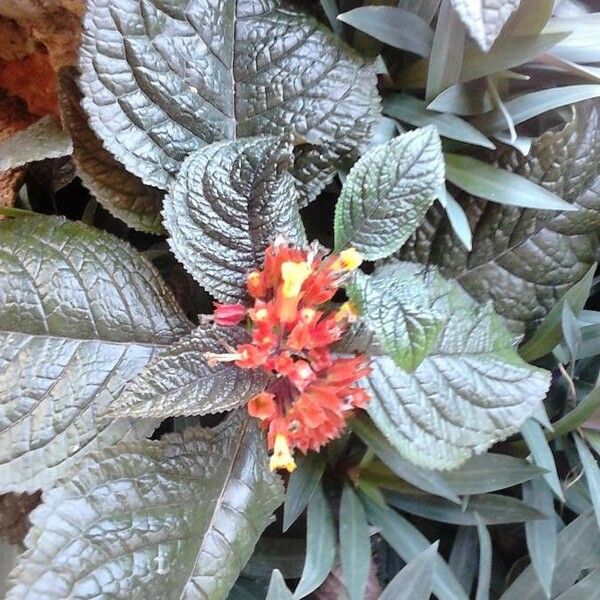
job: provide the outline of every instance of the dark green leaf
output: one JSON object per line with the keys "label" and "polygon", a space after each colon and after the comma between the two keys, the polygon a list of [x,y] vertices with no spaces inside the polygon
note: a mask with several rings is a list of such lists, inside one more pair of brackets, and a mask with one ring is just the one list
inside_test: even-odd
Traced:
{"label": "dark green leaf", "polygon": [[551,586],[556,563],[557,527],[556,518],[554,512],[554,501],[551,489],[544,480],[536,479],[523,484],[522,489],[523,501],[549,516],[545,519],[525,522],[526,541],[532,564],[547,599],[551,597]]}
{"label": "dark green leaf", "polygon": [[[581,515],[561,531],[558,537],[556,563],[551,592],[553,598],[571,587],[587,564],[589,563],[591,557],[597,565],[600,558],[597,546],[599,533],[593,515]],[[546,597],[532,566],[528,566],[523,572],[502,595],[500,600],[545,600]]]}
{"label": "dark green leaf", "polygon": [[592,417],[600,406],[600,384],[589,392],[582,400],[578,402],[576,406],[559,420],[553,424],[553,432],[546,437],[556,438],[563,436],[585,424],[586,421]]}
{"label": "dark green leaf", "polygon": [[537,328],[532,337],[518,350],[525,360],[532,361],[543,356],[551,351],[560,341],[562,334],[562,315],[565,304],[569,305],[572,311],[576,316],[582,310],[588,298],[597,264],[593,264],[588,270],[584,276],[563,295]]}
{"label": "dark green leaf", "polygon": [[531,456],[535,464],[547,471],[543,476],[549,486],[559,499],[563,500],[563,494],[560,481],[558,477],[554,457],[540,425],[535,419],[529,418],[521,427],[521,433],[531,453]]}
{"label": "dark green leaf", "polygon": [[192,416],[229,411],[246,403],[266,386],[267,380],[266,375],[258,369],[250,370],[240,368],[231,363],[219,363],[215,366],[209,366],[203,353],[224,353],[229,345],[235,347],[248,341],[250,337],[244,329],[231,327],[201,326],[169,347],[146,366],[109,408],[108,414],[113,417],[153,417],[162,419],[172,416]]}
{"label": "dark green leaf", "polygon": [[[379,527],[382,536],[405,562],[409,563],[430,546],[430,542],[410,523],[392,509],[380,507],[369,500],[365,500],[365,507],[369,521],[375,526]],[[433,593],[441,600],[467,600],[467,596],[445,561],[438,554],[435,558],[435,566],[433,574]]]}
{"label": "dark green leaf", "polygon": [[442,474],[432,470],[421,468],[403,458],[396,449],[368,420],[364,419],[355,419],[352,423],[352,429],[362,440],[397,476],[420,489],[445,498],[459,504],[459,498],[446,482]]}
{"label": "dark green leaf", "polygon": [[455,84],[442,92],[429,103],[427,107],[429,110],[465,116],[477,115],[491,111],[494,107],[489,90],[483,80],[476,80],[471,82]]}
{"label": "dark green leaf", "polygon": [[434,201],[439,187],[443,185],[444,171],[440,140],[434,127],[428,127],[403,134],[369,151],[352,169],[345,182],[336,207],[335,220],[335,246],[338,250],[352,245],[367,258],[372,260],[388,256],[399,248],[410,236],[421,222],[428,208]]}
{"label": "dark green leaf", "polygon": [[505,318],[512,330],[522,331],[544,317],[563,294],[583,277],[597,259],[598,243],[596,233],[600,224],[600,103],[576,104],[573,118],[561,129],[547,132],[535,141],[528,157],[505,150],[497,154],[498,164],[528,178],[575,206],[578,211],[557,213],[524,209],[487,202],[459,192],[456,198],[466,212],[473,234],[473,252],[467,252],[457,239],[441,207],[433,205],[422,226],[405,246],[399,256],[403,259],[439,266],[444,276],[455,279],[474,297],[481,301],[493,300],[495,311]]}
{"label": "dark green leaf", "polygon": [[353,304],[357,307],[366,326],[373,332],[384,351],[401,367],[407,371],[414,371],[422,362],[434,346],[445,324],[445,313],[436,310],[435,305],[438,298],[433,296],[427,286],[422,285],[422,278],[409,269],[388,267],[369,277],[357,271],[354,281],[347,288],[347,292]]}
{"label": "dark green leaf", "polygon": [[478,553],[477,549],[478,537],[476,530],[470,526],[460,526],[457,531],[453,544],[449,560],[450,567],[467,593],[470,594],[471,589],[478,570]]}
{"label": "dark green leaf", "polygon": [[507,488],[543,475],[544,470],[524,460],[501,454],[488,453],[471,457],[468,461],[455,470],[446,472],[442,475],[450,487],[459,495],[482,494]]}
{"label": "dark green leaf", "polygon": [[13,585],[7,596],[12,600],[42,595],[46,600],[84,597],[90,594],[127,600],[134,598],[196,598],[225,599],[275,510],[282,501],[283,491],[279,477],[269,472],[264,439],[257,425],[240,412],[215,429],[191,430],[180,436],[173,435],[163,441],[120,445],[89,456],[51,491],[45,494],[43,504],[31,515],[34,526],[26,540],[28,549],[13,572]]}
{"label": "dark green leaf", "polygon": [[266,247],[273,242],[277,234],[283,235],[290,241],[302,245],[306,240],[298,212],[298,197],[293,180],[286,170],[292,163],[292,147],[289,141],[272,137],[262,137],[215,143],[194,153],[185,161],[175,182],[165,200],[164,224],[170,235],[169,243],[176,257],[204,288],[223,302],[235,302],[246,298],[246,275],[262,264]]}
{"label": "dark green leaf", "polygon": [[73,150],[73,144],[68,134],[64,132],[60,120],[54,116],[47,115],[26,128],[3,140],[0,144],[0,172],[15,168],[37,161],[70,155]]}
{"label": "dark green leaf", "polygon": [[368,578],[371,561],[371,550],[369,528],[362,503],[350,485],[345,483],[342,493],[339,517],[339,531],[340,555],[344,584],[350,600],[363,600]]}
{"label": "dark green leaf", "polygon": [[297,519],[307,506],[320,483],[327,462],[325,454],[321,452],[312,452],[298,461],[298,467],[290,476],[287,487],[284,506],[283,523],[283,531],[287,531],[289,528]]}
{"label": "dark green leaf", "polygon": [[432,520],[459,525],[467,525],[474,526],[477,522],[475,516],[476,512],[484,523],[491,525],[522,522],[530,520],[543,519],[545,515],[514,497],[495,494],[488,494],[471,496],[466,503],[466,507],[462,507],[435,496],[415,495],[405,495],[394,492],[387,492],[386,497],[391,504],[401,510]]}
{"label": "dark green leaf", "polygon": [[139,178],[127,172],[121,164],[115,160],[109,152],[103,148],[102,143],[89,127],[86,115],[81,107],[81,94],[76,83],[77,71],[72,68],[62,68],[59,74],[59,98],[62,117],[66,128],[73,139],[73,157],[79,177],[100,204],[116,217],[123,220],[129,227],[158,234],[163,233],[160,213],[164,191],[143,184]]}
{"label": "dark green leaf", "polygon": [[471,36],[483,51],[489,51],[504,25],[512,13],[518,9],[521,0],[451,0],[452,5],[467,28]]}
{"label": "dark green leaf", "polygon": [[479,567],[477,588],[476,595],[476,600],[489,600],[492,571],[492,546],[489,532],[484,522],[476,511],[475,516],[479,540]]}
{"label": "dark green leaf", "polygon": [[267,134],[293,133],[310,143],[299,148],[293,174],[300,182],[306,199],[312,199],[333,176],[340,160],[355,160],[367,140],[369,129],[378,112],[375,68],[350,50],[324,26],[311,17],[290,9],[279,0],[256,6],[246,0],[171,0],[166,4],[160,0],[121,0],[116,4],[98,0],[88,0],[80,56],[82,103],[90,118],[90,125],[110,152],[143,182],[166,190],[187,154],[215,141]]}
{"label": "dark green leaf", "polygon": [[480,453],[496,442],[516,432],[525,419],[538,407],[549,386],[549,373],[531,366],[520,359],[514,348],[514,339],[490,305],[477,305],[453,282],[446,281],[432,269],[419,277],[419,266],[404,264],[400,269],[413,274],[414,288],[427,291],[435,301],[436,316],[441,315],[445,321],[442,332],[426,358],[413,373],[404,372],[389,356],[374,356],[371,362],[372,373],[362,381],[372,397],[367,410],[374,422],[391,443],[408,459],[423,467],[446,469],[456,467],[472,455]]}
{"label": "dark green leaf", "polygon": [[284,578],[279,570],[275,569],[272,573],[266,600],[292,600],[293,596],[286,584]]}
{"label": "dark green leaf", "polygon": [[576,210],[576,208],[544,188],[524,177],[493,166],[472,157],[455,154],[446,154],[446,176],[448,180],[461,189],[477,197],[511,206],[517,206],[541,210]]}
{"label": "dark green leaf", "polygon": [[440,136],[483,147],[494,149],[495,145],[481,133],[466,121],[454,115],[439,113],[427,110],[426,103],[412,96],[405,94],[393,94],[386,96],[383,107],[384,113],[411,125],[423,127],[432,125],[436,127]]}
{"label": "dark green leaf", "polygon": [[600,528],[600,469],[595,458],[585,442],[575,433],[574,439],[585,477],[590,496],[594,509],[596,520]]}
{"label": "dark green leaf", "polygon": [[0,420],[0,489],[22,491],[48,487],[86,452],[112,445],[118,441],[145,437],[155,425],[146,421],[134,425],[127,419],[99,424],[97,416],[118,397],[125,385],[161,350],[189,331],[190,326],[153,266],[126,243],[108,234],[59,218],[33,216],[3,221],[0,225],[0,325],[2,410]]}
{"label": "dark green leaf", "polygon": [[336,537],[331,509],[322,487],[318,485],[308,506],[307,519],[307,547],[305,563],[301,578],[294,593],[294,598],[299,599],[308,595],[323,583],[333,567],[336,550]]}
{"label": "dark green leaf", "polygon": [[429,600],[432,592],[432,581],[435,561],[437,553],[439,542],[436,542],[422,552],[409,562],[394,578],[388,585],[378,600]]}
{"label": "dark green leaf", "polygon": [[564,303],[561,318],[561,328],[563,333],[563,337],[569,351],[569,361],[573,362],[578,354],[578,350],[582,342],[582,338],[579,326],[576,318],[569,304]]}
{"label": "dark green leaf", "polygon": [[251,558],[242,571],[242,576],[256,580],[269,579],[274,569],[279,570],[286,579],[297,579],[301,576],[306,550],[305,539],[295,537],[274,537],[270,535],[263,535],[258,542]]}
{"label": "dark green leaf", "polygon": [[419,16],[400,7],[380,6],[368,6],[354,9],[339,15],[338,20],[350,25],[391,46],[423,56],[429,55],[433,38],[433,32],[427,23]]}

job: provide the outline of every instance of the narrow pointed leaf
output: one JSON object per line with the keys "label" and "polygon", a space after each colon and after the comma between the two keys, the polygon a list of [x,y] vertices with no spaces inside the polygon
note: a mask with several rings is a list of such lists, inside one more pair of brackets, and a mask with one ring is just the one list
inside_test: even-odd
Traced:
{"label": "narrow pointed leaf", "polygon": [[445,194],[445,211],[453,231],[464,247],[468,251],[472,251],[472,234],[468,219],[466,214],[462,207],[446,189]]}
{"label": "narrow pointed leaf", "polygon": [[264,389],[267,381],[263,371],[242,369],[231,363],[220,363],[213,367],[208,364],[203,355],[208,352],[215,353],[226,352],[227,345],[234,347],[249,340],[250,336],[241,328],[210,326],[201,326],[175,343],[148,364],[109,408],[108,414],[115,418],[120,416],[165,418],[175,416],[191,416],[230,411],[246,403],[255,395]]}
{"label": "narrow pointed leaf", "polygon": [[597,523],[600,525],[600,468],[595,458],[585,442],[581,439],[579,435],[575,434],[574,438],[578,454],[580,458],[591,500],[594,507],[594,511]]}
{"label": "narrow pointed leaf", "polygon": [[131,172],[150,185],[167,190],[187,154],[218,141],[268,134],[293,134],[310,142],[299,149],[293,175],[301,182],[306,201],[313,198],[334,175],[338,161],[355,159],[368,140],[369,129],[379,110],[375,68],[352,51],[318,21],[275,0],[257,5],[250,0],[171,0],[167,3],[157,0],[87,0],[79,64],[82,74],[83,107],[90,117],[90,125],[108,150]]}
{"label": "narrow pointed leaf", "polygon": [[119,446],[91,455],[44,497],[44,502],[31,517],[35,526],[26,540],[27,550],[12,574],[12,586],[6,598],[13,600],[43,596],[47,600],[82,597],[90,593],[127,600],[133,597],[196,598],[225,599],[275,510],[282,501],[282,486],[279,477],[268,471],[265,442],[257,426],[241,412],[215,429],[197,430],[158,442],[148,441]]}
{"label": "narrow pointed leaf", "polygon": [[297,519],[309,503],[320,484],[327,462],[325,454],[321,452],[313,452],[299,460],[297,469],[291,474],[287,486],[284,506],[283,523],[283,531],[287,531],[289,528]]}
{"label": "narrow pointed leaf", "polygon": [[383,6],[366,6],[348,11],[339,15],[339,20],[391,46],[423,56],[429,55],[433,38],[433,32],[427,23],[418,15],[399,7]]}
{"label": "narrow pointed leaf", "polygon": [[289,241],[301,244],[305,239],[298,211],[298,197],[292,178],[286,170],[292,163],[292,146],[288,140],[271,137],[263,137],[216,143],[192,154],[185,162],[165,201],[164,224],[170,235],[169,243],[176,257],[204,288],[223,302],[235,302],[246,298],[246,275],[262,264],[266,247],[273,242],[277,234],[284,235]]}
{"label": "narrow pointed leaf", "polygon": [[287,586],[281,573],[277,568],[272,572],[266,600],[292,600],[293,596],[292,593]]}
{"label": "narrow pointed leaf", "polygon": [[477,129],[464,120],[454,115],[439,113],[428,110],[425,102],[407,94],[393,94],[386,96],[383,106],[384,113],[406,123],[420,127],[431,125],[436,127],[440,136],[478,146],[494,149],[495,145]]}
{"label": "narrow pointed leaf", "polygon": [[443,183],[444,171],[440,140],[434,127],[427,127],[406,133],[371,150],[354,166],[346,180],[336,207],[335,220],[335,246],[337,250],[352,245],[368,259],[384,258],[394,252],[410,237],[435,199],[437,191]]}
{"label": "narrow pointed leaf", "polygon": [[476,511],[475,516],[479,540],[479,567],[477,588],[476,595],[476,600],[489,600],[490,594],[490,587],[492,572],[492,546],[489,532],[484,522]]}
{"label": "narrow pointed leaf", "polygon": [[554,499],[551,489],[545,481],[537,479],[523,484],[522,489],[523,500],[531,506],[548,515],[546,519],[527,521],[525,524],[526,540],[531,562],[547,599],[551,597],[551,586],[556,563],[557,530],[554,509]]}
{"label": "narrow pointed leaf", "polygon": [[466,592],[470,595],[471,589],[477,573],[478,565],[477,547],[478,541],[478,535],[472,526],[460,526],[457,531],[452,547],[449,559],[449,565]]}
{"label": "narrow pointed leaf", "polygon": [[344,584],[350,600],[364,600],[364,595],[367,584],[371,562],[371,550],[369,528],[362,503],[350,485],[345,483],[342,493],[339,517],[339,531],[340,555]]}
{"label": "narrow pointed leaf", "polygon": [[422,552],[409,562],[394,578],[388,585],[378,600],[429,600],[432,592],[432,582],[435,560],[437,553],[439,542],[436,542]]}
{"label": "narrow pointed leaf", "polygon": [[[374,525],[380,528],[380,532],[382,536],[406,563],[416,558],[423,551],[430,547],[430,542],[410,523],[394,510],[380,507],[369,500],[365,500],[365,507],[369,521]],[[437,554],[435,558],[435,564],[433,576],[433,593],[441,600],[467,600],[467,596],[445,561]]]}
{"label": "narrow pointed leaf", "polygon": [[301,599],[311,593],[323,583],[333,567],[336,550],[336,537],[331,509],[322,487],[318,486],[308,506],[307,523],[307,547],[304,567],[300,581],[293,595],[294,599]]}
{"label": "narrow pointed leaf", "polygon": [[477,197],[507,205],[543,210],[575,210],[575,208],[551,192],[521,176],[493,166],[472,157],[453,154],[446,154],[446,178],[460,188]]}
{"label": "narrow pointed leaf", "polygon": [[129,227],[157,234],[163,234],[160,213],[164,191],[144,184],[139,178],[129,173],[103,146],[88,125],[87,116],[80,105],[81,93],[77,85],[77,69],[65,67],[59,72],[59,97],[61,113],[65,126],[73,140],[73,159],[82,182],[91,192],[98,202],[114,216],[124,221]]}
{"label": "narrow pointed leaf", "polygon": [[587,600],[594,597],[600,587],[600,569],[596,569],[584,577],[572,587],[567,590],[560,595],[556,597],[556,600]]}
{"label": "narrow pointed leaf", "polygon": [[97,416],[118,397],[126,384],[161,350],[189,331],[190,325],[153,266],[126,243],[108,234],[56,217],[31,216],[0,222],[0,387],[2,391],[0,420],[0,490],[25,491],[48,487],[85,453],[124,440],[144,437],[152,431],[154,424],[144,421],[134,424],[126,419],[100,423]]}

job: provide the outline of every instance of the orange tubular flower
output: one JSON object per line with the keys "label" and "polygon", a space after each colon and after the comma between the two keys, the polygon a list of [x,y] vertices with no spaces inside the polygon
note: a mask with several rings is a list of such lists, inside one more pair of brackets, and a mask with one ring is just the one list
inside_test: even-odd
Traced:
{"label": "orange tubular flower", "polygon": [[245,319],[252,336],[251,342],[239,346],[234,353],[223,355],[222,360],[235,360],[238,367],[252,369],[259,368],[270,374],[266,390],[253,397],[248,404],[249,415],[258,419],[267,431],[268,447],[272,452],[270,468],[294,470],[293,448],[303,451],[316,450],[342,433],[350,410],[366,407],[369,399],[365,390],[353,384],[370,372],[366,356],[338,358],[331,351],[331,346],[340,339],[357,315],[349,302],[337,309],[328,305],[346,277],[360,265],[362,258],[353,248],[329,257],[324,250],[314,245],[307,249],[300,249],[277,241],[266,250],[264,269],[251,272],[247,278],[247,289],[255,304],[248,309],[239,305],[218,306],[215,320],[223,325],[234,325]]}

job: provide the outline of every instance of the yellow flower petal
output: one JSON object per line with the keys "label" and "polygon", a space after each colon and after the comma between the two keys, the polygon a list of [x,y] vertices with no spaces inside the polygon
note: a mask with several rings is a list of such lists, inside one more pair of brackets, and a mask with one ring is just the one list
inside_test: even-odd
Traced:
{"label": "yellow flower petal", "polygon": [[275,471],[279,469],[285,469],[291,473],[296,469],[296,464],[290,451],[290,450],[286,435],[282,434],[276,434],[273,454],[270,459],[270,470]]}
{"label": "yellow flower petal", "polygon": [[285,298],[292,298],[298,295],[304,282],[312,272],[311,268],[305,261],[301,262],[285,261],[281,267],[281,275],[283,280],[282,293]]}

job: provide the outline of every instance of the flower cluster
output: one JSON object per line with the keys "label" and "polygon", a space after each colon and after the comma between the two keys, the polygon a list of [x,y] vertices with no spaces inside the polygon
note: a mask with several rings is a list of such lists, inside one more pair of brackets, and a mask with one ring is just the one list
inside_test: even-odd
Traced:
{"label": "flower cluster", "polygon": [[211,360],[234,360],[239,367],[250,369],[262,369],[269,374],[269,382],[265,390],[250,400],[248,407],[249,414],[259,419],[268,431],[268,447],[272,450],[271,469],[294,470],[293,447],[305,452],[318,449],[326,442],[339,436],[344,428],[348,411],[365,406],[368,400],[367,392],[353,384],[369,373],[368,360],[363,356],[341,358],[333,355],[331,348],[342,336],[356,316],[349,302],[338,308],[332,307],[331,300],[348,274],[359,266],[362,259],[354,249],[345,250],[338,255],[328,255],[327,251],[316,245],[303,250],[278,240],[266,250],[264,268],[250,273],[247,278],[247,289],[254,303],[250,309],[240,304],[216,305],[215,323],[226,326],[236,325],[245,320],[252,335],[251,343],[239,345],[231,354],[212,356]]}

